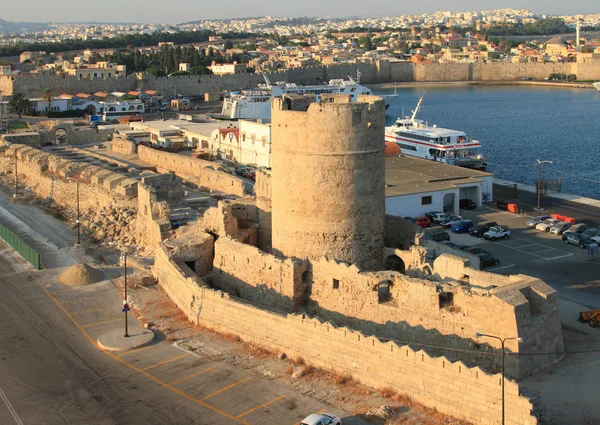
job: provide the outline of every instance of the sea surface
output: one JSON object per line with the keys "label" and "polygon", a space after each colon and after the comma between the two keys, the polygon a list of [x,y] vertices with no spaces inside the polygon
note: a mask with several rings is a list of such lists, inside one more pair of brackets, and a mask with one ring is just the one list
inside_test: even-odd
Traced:
{"label": "sea surface", "polygon": [[[524,86],[462,86],[435,86],[397,89],[398,96],[388,109],[387,125],[391,125],[398,116],[411,114],[420,96],[424,95],[424,100],[417,117],[437,126],[464,131],[482,144],[482,152],[487,158],[488,168],[497,178],[535,185],[537,180],[537,159],[553,161],[552,165],[542,164],[542,179],[561,179],[561,192],[600,200],[600,94],[598,90]],[[375,94],[393,93],[394,89],[375,89]]]}

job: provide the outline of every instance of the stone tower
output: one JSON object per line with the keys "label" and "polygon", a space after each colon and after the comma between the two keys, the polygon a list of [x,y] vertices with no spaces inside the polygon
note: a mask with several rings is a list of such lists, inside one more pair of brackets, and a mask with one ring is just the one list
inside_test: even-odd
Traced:
{"label": "stone tower", "polygon": [[357,102],[351,102],[348,95],[324,95],[320,103],[314,103],[315,98],[296,96],[273,99],[272,104],[272,245],[274,253],[302,258],[319,259],[325,256],[355,264],[362,270],[378,270],[382,263],[384,243],[385,194],[385,166],[384,149],[385,103],[380,97],[360,95]]}

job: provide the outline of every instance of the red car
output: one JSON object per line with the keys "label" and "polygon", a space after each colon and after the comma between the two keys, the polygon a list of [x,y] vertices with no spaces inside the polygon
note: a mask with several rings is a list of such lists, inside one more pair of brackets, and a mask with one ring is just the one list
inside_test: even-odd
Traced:
{"label": "red car", "polygon": [[430,219],[428,217],[424,216],[420,216],[415,219],[415,223],[416,225],[422,227],[420,228],[425,228],[429,226],[431,223]]}

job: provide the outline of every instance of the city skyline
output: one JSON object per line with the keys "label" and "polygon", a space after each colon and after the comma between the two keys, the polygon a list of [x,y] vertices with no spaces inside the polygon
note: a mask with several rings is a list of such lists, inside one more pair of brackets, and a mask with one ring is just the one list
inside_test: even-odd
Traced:
{"label": "city skyline", "polygon": [[[353,17],[363,18],[406,15],[415,15],[446,11],[461,12],[499,9],[499,5],[493,4],[486,6],[476,0],[441,2],[431,2],[427,5],[407,5],[399,6],[397,2],[386,0],[371,2],[367,11],[362,1],[350,0],[343,2],[329,2],[325,4],[314,0],[310,0],[291,6],[280,3],[274,4],[269,0],[259,0],[250,4],[239,0],[229,0],[210,7],[199,7],[197,3],[186,0],[178,3],[178,8],[165,8],[164,3],[153,0],[143,2],[136,0],[127,5],[115,0],[104,1],[102,9],[84,10],[73,0],[63,0],[58,4],[53,4],[51,8],[39,8],[35,0],[24,0],[3,11],[0,19],[19,22],[95,22],[118,23],[160,23],[177,24],[197,20],[238,18],[265,16],[290,17],[310,17],[327,16],[340,18]],[[503,4],[501,8],[528,9],[539,14],[566,15],[600,13],[596,3],[591,0],[585,0],[577,4],[577,9],[572,9],[570,5],[553,2],[549,4],[541,0],[531,0],[527,2],[512,1]]]}

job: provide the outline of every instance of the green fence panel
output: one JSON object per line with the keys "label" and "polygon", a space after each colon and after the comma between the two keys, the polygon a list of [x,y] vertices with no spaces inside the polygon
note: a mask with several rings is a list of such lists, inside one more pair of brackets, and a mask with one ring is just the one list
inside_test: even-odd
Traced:
{"label": "green fence panel", "polygon": [[41,268],[41,257],[39,253],[32,248],[13,232],[5,226],[0,223],[0,237],[5,241],[11,246],[22,256],[29,262],[38,270]]}

